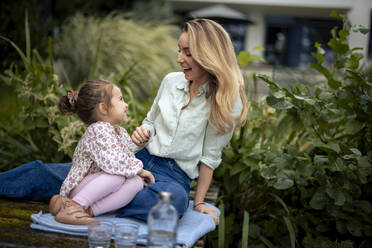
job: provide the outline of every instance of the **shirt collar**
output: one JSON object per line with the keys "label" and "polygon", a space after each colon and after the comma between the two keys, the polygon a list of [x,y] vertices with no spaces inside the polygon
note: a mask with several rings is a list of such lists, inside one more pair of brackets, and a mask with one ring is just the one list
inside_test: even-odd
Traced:
{"label": "shirt collar", "polygon": [[[183,90],[184,92],[189,93],[189,89],[190,81],[185,79],[183,80],[179,83],[177,87],[179,90]],[[204,94],[205,93],[207,88],[207,84],[210,82],[208,80],[206,83],[199,87],[199,93],[198,95]]]}

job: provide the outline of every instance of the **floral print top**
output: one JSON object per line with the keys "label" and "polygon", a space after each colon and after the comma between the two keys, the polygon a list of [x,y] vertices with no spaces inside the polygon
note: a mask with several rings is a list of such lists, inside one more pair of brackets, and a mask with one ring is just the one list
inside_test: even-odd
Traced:
{"label": "floral print top", "polygon": [[[83,179],[87,175],[103,171],[109,174],[120,175],[129,178],[135,176],[142,170],[143,166],[142,162],[136,158],[131,148],[133,143],[129,135],[125,129],[119,126],[113,126],[109,123],[105,122],[97,122],[88,126],[84,134],[78,143],[73,155],[72,166],[68,174],[61,187],[60,192],[61,195],[68,196],[71,190],[75,188]],[[118,133],[114,132],[116,128]]]}

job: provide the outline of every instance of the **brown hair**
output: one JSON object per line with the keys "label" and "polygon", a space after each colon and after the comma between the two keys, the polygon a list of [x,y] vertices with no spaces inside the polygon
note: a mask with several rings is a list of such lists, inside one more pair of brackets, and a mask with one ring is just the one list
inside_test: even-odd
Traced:
{"label": "brown hair", "polygon": [[187,33],[189,40],[190,51],[196,62],[204,68],[210,75],[210,79],[208,86],[207,97],[211,97],[211,112],[208,120],[213,119],[219,133],[225,133],[229,131],[233,128],[233,119],[231,115],[236,99],[240,96],[243,105],[242,111],[238,117],[236,117],[237,122],[237,126],[241,125],[246,120],[247,110],[247,99],[245,94],[243,77],[237,61],[231,40],[228,34],[221,25],[211,20],[205,19],[195,19],[187,22],[184,27],[183,31]]}
{"label": "brown hair", "polygon": [[110,107],[112,95],[112,91],[114,84],[110,82],[103,80],[92,80],[83,85],[79,92],[69,91],[66,96],[62,96],[60,99],[59,106],[60,111],[64,114],[72,113],[76,113],[81,120],[88,125],[98,121],[96,113],[96,108],[97,104],[103,102],[109,107]]}

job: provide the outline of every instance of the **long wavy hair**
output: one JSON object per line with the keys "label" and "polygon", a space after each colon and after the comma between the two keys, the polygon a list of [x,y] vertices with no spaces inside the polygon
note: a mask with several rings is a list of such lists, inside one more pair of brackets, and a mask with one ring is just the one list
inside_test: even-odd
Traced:
{"label": "long wavy hair", "polygon": [[239,94],[242,101],[243,108],[241,114],[236,119],[238,127],[246,120],[247,110],[247,98],[245,94],[243,77],[237,61],[233,46],[230,38],[228,34],[220,24],[208,19],[195,19],[186,22],[183,31],[187,33],[189,41],[189,46],[193,59],[203,67],[210,75],[210,80],[208,84],[207,97],[211,97],[211,110],[209,118],[210,123],[212,118],[219,134],[223,134],[230,131],[234,126],[234,120],[231,114],[236,100]]}

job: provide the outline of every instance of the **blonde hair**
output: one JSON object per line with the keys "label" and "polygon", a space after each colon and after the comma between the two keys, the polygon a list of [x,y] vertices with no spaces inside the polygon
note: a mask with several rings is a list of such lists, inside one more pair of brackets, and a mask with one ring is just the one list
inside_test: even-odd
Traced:
{"label": "blonde hair", "polygon": [[211,97],[211,110],[209,118],[209,123],[213,119],[219,134],[223,134],[232,130],[234,124],[231,115],[236,100],[239,94],[242,102],[242,113],[236,118],[238,127],[245,121],[247,113],[247,100],[244,89],[244,80],[236,58],[233,46],[230,38],[228,34],[221,25],[211,20],[205,19],[193,19],[185,23],[184,30],[188,36],[189,42],[189,46],[193,59],[203,67],[210,75],[210,80],[208,84],[207,97]]}

